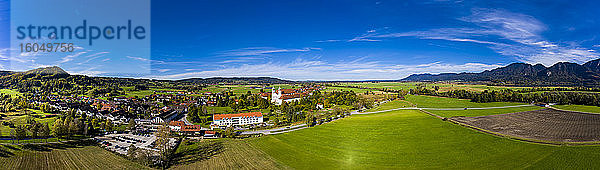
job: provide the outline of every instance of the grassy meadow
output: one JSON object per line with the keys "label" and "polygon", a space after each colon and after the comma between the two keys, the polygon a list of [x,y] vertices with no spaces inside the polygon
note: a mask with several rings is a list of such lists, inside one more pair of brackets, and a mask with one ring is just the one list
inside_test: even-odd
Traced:
{"label": "grassy meadow", "polygon": [[467,99],[463,99],[449,98],[429,96],[419,95],[406,95],[405,100],[414,104],[418,107],[423,108],[466,108],[464,107],[472,108],[493,107],[506,106],[523,105],[526,103],[505,102],[501,102],[479,103],[471,102]]}
{"label": "grassy meadow", "polygon": [[552,107],[564,110],[575,111],[593,113],[600,113],[600,107],[596,106],[577,105],[576,105],[554,105]]}
{"label": "grassy meadow", "polygon": [[494,136],[476,131],[438,119],[415,110],[401,110],[368,115],[356,115],[327,124],[284,134],[266,136],[258,138],[249,139],[249,142],[283,164],[296,169],[529,169],[588,169],[600,166],[600,162],[594,160],[600,159],[600,146],[554,146],[528,143]]}
{"label": "grassy meadow", "polygon": [[408,107],[412,107],[412,104],[406,101],[402,100],[394,100],[382,104],[378,106],[365,111],[366,112],[370,112],[386,110],[394,109],[399,108]]}
{"label": "grassy meadow", "polygon": [[537,106],[525,106],[523,107],[502,108],[490,109],[481,109],[459,110],[427,110],[427,111],[438,115],[444,117],[453,117],[460,116],[469,117],[484,116],[501,114],[512,113],[528,111],[539,110],[544,108]]}
{"label": "grassy meadow", "polygon": [[492,90],[511,89],[515,89],[530,88],[528,87],[514,87],[494,86],[482,85],[468,84],[446,83],[434,83],[412,82],[360,82],[358,83],[345,83],[339,84],[345,86],[355,86],[371,88],[384,88],[398,90],[404,90],[413,89],[420,85],[426,85],[426,87],[431,88],[434,86],[440,87],[439,91],[444,92],[452,90],[464,90],[477,91]]}

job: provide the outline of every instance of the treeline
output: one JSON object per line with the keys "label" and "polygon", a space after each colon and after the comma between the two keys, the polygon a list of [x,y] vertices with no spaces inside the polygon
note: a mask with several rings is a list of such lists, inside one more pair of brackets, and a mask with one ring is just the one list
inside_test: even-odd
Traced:
{"label": "treeline", "polygon": [[230,107],[235,111],[237,111],[248,108],[253,108],[264,109],[269,107],[270,105],[270,101],[261,97],[260,95],[254,94],[253,94],[249,91],[245,94],[244,94],[237,96],[232,92],[227,92],[223,93],[223,95],[216,96],[216,106],[221,107]]}
{"label": "treeline", "polygon": [[276,123],[283,122],[283,123],[301,121],[306,119],[308,114],[309,116],[314,110],[318,110],[317,105],[322,106],[326,108],[343,105],[352,108],[372,108],[374,101],[357,95],[352,91],[343,91],[325,92],[315,91],[312,95],[308,96],[297,101],[285,102],[277,108],[284,116],[285,119],[276,120]]}
{"label": "treeline", "polygon": [[[416,89],[411,89],[411,94],[417,94],[466,99],[471,99],[472,102],[486,103],[487,102],[522,102],[527,103],[538,102],[564,104],[572,104],[585,105],[600,106],[600,93],[591,93],[600,89],[594,88],[576,87],[578,88],[530,88],[515,90],[508,89],[498,90],[486,90],[482,92],[478,92],[463,90],[454,90],[446,92],[438,92],[432,89],[421,88],[417,87]],[[577,91],[591,91],[589,92],[575,92]]]}

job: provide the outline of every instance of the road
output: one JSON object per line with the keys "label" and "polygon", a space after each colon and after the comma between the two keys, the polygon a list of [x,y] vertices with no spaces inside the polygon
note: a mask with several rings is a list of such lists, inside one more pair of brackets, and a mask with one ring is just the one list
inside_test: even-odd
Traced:
{"label": "road", "polygon": [[528,105],[524,105],[506,106],[493,107],[475,108],[431,108],[425,108],[413,107],[399,108],[386,110],[370,112],[364,112],[352,111],[351,114],[371,114],[385,112],[399,110],[479,110],[492,109],[511,108],[517,107],[536,106],[534,105],[526,104]]}
{"label": "road", "polygon": [[187,115],[189,114],[184,114],[184,116],[178,121],[182,121],[187,125],[193,125],[193,123],[189,122],[187,118]]}
{"label": "road", "polygon": [[263,130],[249,131],[245,131],[240,134],[244,135],[263,134],[267,135],[272,134],[277,134],[294,131],[297,130],[306,128],[306,124],[300,124],[296,125],[271,129]]}

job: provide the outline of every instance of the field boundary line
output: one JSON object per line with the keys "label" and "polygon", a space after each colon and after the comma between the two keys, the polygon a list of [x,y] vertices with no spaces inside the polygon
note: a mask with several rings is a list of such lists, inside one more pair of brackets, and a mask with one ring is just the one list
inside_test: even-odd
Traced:
{"label": "field boundary line", "polygon": [[566,110],[557,108],[550,106],[548,108],[561,111],[570,112],[574,112],[586,114],[594,114],[596,115],[600,114],[600,113],[585,112],[581,111]]}
{"label": "field boundary line", "polygon": [[497,109],[510,108],[523,107],[534,106],[536,105],[527,104],[526,105],[522,105],[502,106],[489,107],[469,108],[428,108],[410,107],[406,107],[391,109],[378,111],[368,112],[359,112],[355,110],[356,111],[351,112],[351,114],[372,114],[386,112],[400,110],[449,110],[447,111],[456,110],[478,110]]}

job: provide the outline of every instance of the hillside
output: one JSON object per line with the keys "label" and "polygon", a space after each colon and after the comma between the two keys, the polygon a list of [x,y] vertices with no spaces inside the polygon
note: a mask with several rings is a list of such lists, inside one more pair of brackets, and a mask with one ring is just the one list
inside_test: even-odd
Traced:
{"label": "hillside", "polygon": [[414,74],[400,80],[405,81],[487,81],[504,83],[519,84],[570,85],[589,85],[600,84],[600,59],[593,60],[581,65],[575,63],[563,62],[557,63],[550,67],[546,67],[540,64],[534,65],[523,63],[514,63],[507,66],[481,72],[482,73],[452,73],[430,74]]}
{"label": "hillside", "polygon": [[53,67],[49,67],[39,68],[23,72],[22,74],[26,74],[26,75],[30,74],[47,75],[69,75],[69,73],[65,71],[61,68],[57,66],[51,66]]}

